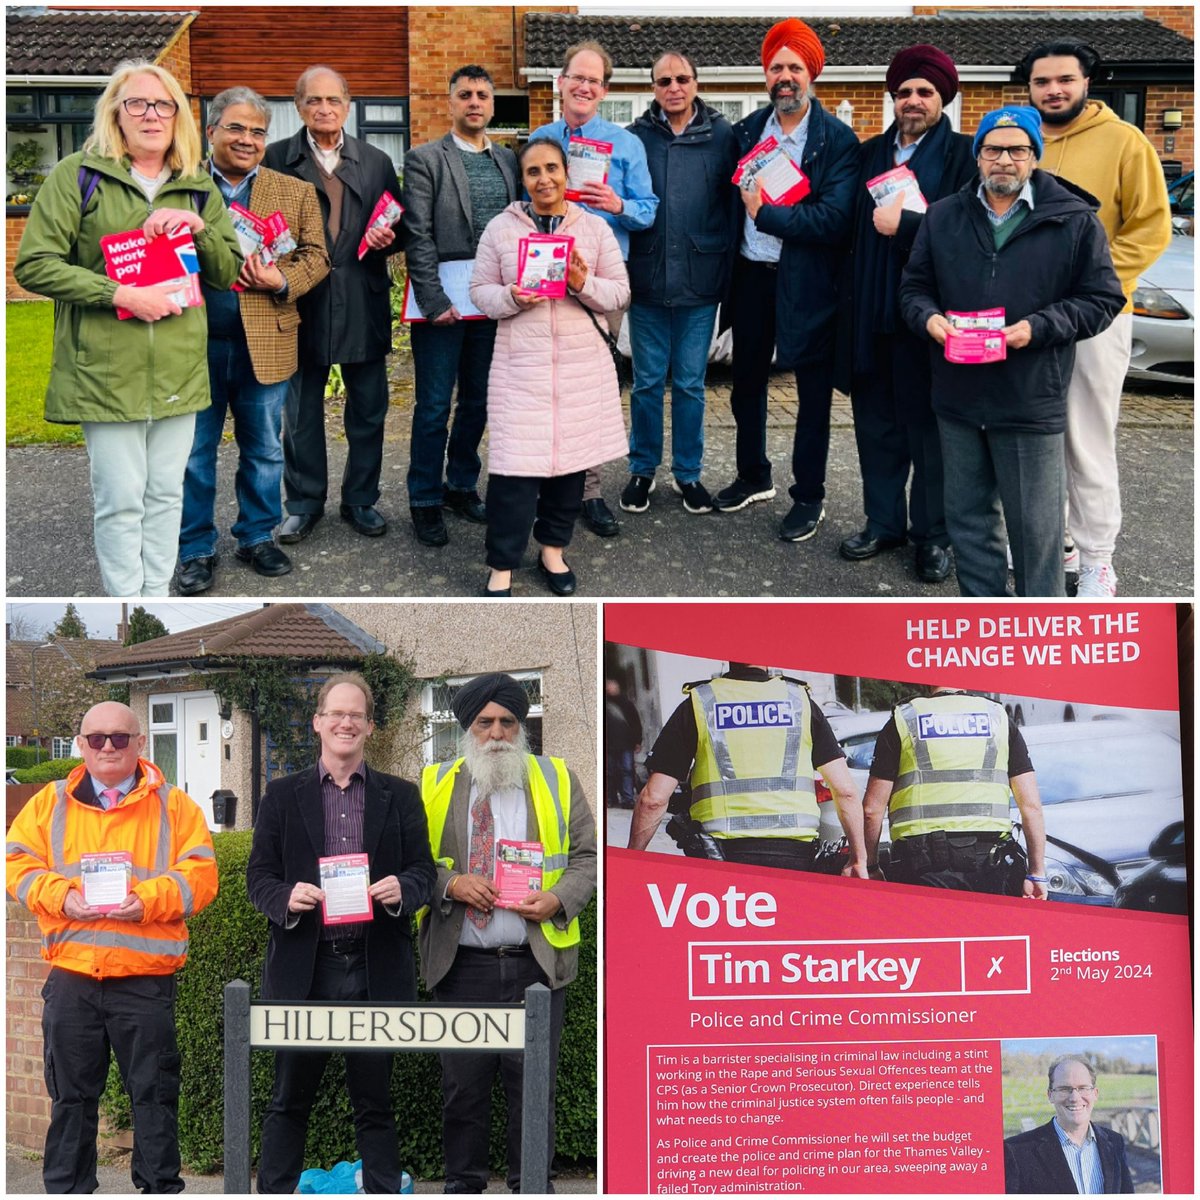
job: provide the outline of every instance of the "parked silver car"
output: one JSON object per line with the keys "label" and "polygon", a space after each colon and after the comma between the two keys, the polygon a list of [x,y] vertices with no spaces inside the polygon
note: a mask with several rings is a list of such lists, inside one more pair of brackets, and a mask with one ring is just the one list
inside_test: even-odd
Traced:
{"label": "parked silver car", "polygon": [[1132,352],[1129,374],[1131,378],[1192,385],[1194,381],[1194,237],[1176,233],[1159,259],[1141,275],[1133,297]]}

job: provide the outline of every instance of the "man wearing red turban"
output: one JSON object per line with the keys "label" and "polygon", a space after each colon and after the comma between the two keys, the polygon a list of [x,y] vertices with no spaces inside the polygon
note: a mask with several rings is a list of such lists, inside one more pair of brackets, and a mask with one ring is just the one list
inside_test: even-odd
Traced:
{"label": "man wearing red turban", "polygon": [[774,356],[778,367],[796,370],[798,410],[792,453],[792,507],[778,529],[781,539],[801,542],[813,536],[824,516],[825,476],[829,444],[838,279],[848,246],[858,169],[858,141],[852,130],[825,110],[810,88],[825,66],[825,55],[818,37],[806,23],[794,18],[774,24],[764,39],[761,58],[771,103],[735,125],[740,157],[771,136],[808,180],[810,191],[790,206],[766,203],[756,182],[743,189],[744,227],[730,291],[733,336],[732,407],[737,429],[737,478],[714,497],[714,508],[729,512],[776,495],[766,444],[767,387]]}

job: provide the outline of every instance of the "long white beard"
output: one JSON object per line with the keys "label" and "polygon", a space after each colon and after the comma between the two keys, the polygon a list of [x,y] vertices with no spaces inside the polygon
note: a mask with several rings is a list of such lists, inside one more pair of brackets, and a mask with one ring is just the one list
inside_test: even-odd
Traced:
{"label": "long white beard", "polygon": [[482,798],[513,788],[523,788],[527,772],[528,741],[525,729],[521,727],[515,741],[490,741],[482,744],[467,729],[459,738],[459,750]]}

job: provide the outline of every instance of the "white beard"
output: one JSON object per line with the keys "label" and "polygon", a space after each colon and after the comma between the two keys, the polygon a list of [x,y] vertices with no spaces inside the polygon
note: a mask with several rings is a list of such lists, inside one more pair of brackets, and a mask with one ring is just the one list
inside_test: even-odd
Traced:
{"label": "white beard", "polygon": [[460,736],[459,748],[481,799],[512,788],[523,788],[527,775],[528,740],[523,725],[514,742],[490,741],[482,744],[467,730]]}

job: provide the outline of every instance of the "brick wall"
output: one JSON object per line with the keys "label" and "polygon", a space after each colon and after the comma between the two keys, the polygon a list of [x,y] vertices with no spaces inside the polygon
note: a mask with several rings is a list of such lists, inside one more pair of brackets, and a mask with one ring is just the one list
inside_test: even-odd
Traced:
{"label": "brick wall", "polygon": [[6,1096],[6,1130],[9,1144],[37,1151],[42,1151],[50,1113],[50,1102],[44,1081],[41,1025],[42,1002],[40,992],[49,967],[40,957],[40,936],[35,919],[24,906],[9,902],[7,906],[6,944],[7,1087]]}
{"label": "brick wall", "polygon": [[[1184,173],[1194,168],[1194,88],[1182,85],[1161,84],[1147,86],[1144,131],[1161,158],[1182,161]],[[1178,109],[1182,111],[1184,123],[1183,127],[1168,134],[1162,130],[1162,112],[1166,109]],[[1173,136],[1175,140],[1174,150],[1168,153],[1164,149],[1165,136]]]}
{"label": "brick wall", "polygon": [[21,288],[15,281],[12,274],[12,269],[27,222],[25,215],[16,217],[6,217],[6,262],[5,267],[7,300],[27,300],[39,298]]}

